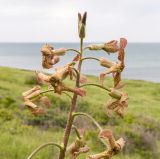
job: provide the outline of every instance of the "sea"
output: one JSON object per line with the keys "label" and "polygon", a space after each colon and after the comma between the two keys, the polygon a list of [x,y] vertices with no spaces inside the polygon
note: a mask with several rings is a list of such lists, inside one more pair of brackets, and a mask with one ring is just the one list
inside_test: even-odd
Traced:
{"label": "sea", "polygon": [[[160,43],[129,43],[127,46],[126,51],[125,64],[126,66],[122,76],[125,79],[130,79],[143,80],[155,82],[160,82]],[[6,66],[10,67],[30,70],[34,70],[47,72],[49,70],[44,70],[41,65],[41,49],[44,43],[0,43],[0,66]],[[104,71],[106,69],[99,66],[98,62],[94,60],[85,60],[82,69],[83,74],[93,75],[98,76],[100,72]],[[117,54],[112,54],[108,55],[105,51],[90,51],[86,50],[84,54],[85,57],[90,57],[90,56],[98,58],[102,57],[107,58],[116,62]],[[61,57],[61,61],[54,67],[62,66],[71,61],[75,56],[75,52],[69,51],[65,56]],[[72,48],[79,49],[79,43],[49,43],[56,48]],[[51,73],[55,71],[53,67],[49,72]],[[89,43],[84,43],[85,46],[89,45]]]}

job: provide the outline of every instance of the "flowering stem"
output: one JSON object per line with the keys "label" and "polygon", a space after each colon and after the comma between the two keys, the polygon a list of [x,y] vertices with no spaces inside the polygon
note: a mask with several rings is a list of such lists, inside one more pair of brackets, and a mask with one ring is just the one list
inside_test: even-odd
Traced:
{"label": "flowering stem", "polygon": [[66,50],[69,51],[73,51],[79,54],[81,54],[81,52],[79,52],[79,51],[75,49],[70,48]]}
{"label": "flowering stem", "polygon": [[102,128],[101,127],[95,119],[88,114],[81,112],[75,112],[77,113],[73,113],[72,117],[73,116],[74,119],[76,116],[81,116],[79,115],[85,116],[92,120],[93,122],[101,132],[102,130]]}
{"label": "flowering stem", "polygon": [[31,153],[27,159],[31,159],[42,149],[48,146],[52,145],[58,147],[60,149],[60,153],[63,149],[60,145],[53,142],[48,142],[50,143],[46,143],[42,145],[37,148]]}
{"label": "flowering stem", "polygon": [[110,92],[112,90],[109,88],[107,88],[103,86],[97,84],[89,83],[87,84],[82,85],[79,87],[91,86],[95,86],[101,88]]}
{"label": "flowering stem", "polygon": [[[77,103],[77,97],[78,97],[76,93],[74,93],[73,96],[71,103],[71,105],[69,113],[67,122],[64,134],[63,145],[63,151],[60,152],[59,159],[63,159],[65,158],[65,154],[67,147],[69,138],[73,123],[74,117],[72,115],[73,112],[75,111]],[[83,38],[81,38],[80,41],[80,59],[78,64],[78,68],[77,70],[79,73],[80,75],[81,70],[82,60],[81,62],[83,51]],[[80,84],[80,76],[78,75],[76,79],[76,83],[75,87],[78,88]],[[72,49],[72,50],[76,51],[73,49]]]}
{"label": "flowering stem", "polygon": [[99,61],[101,61],[97,58],[91,57],[87,57],[80,60],[84,61],[83,60],[91,59]]}

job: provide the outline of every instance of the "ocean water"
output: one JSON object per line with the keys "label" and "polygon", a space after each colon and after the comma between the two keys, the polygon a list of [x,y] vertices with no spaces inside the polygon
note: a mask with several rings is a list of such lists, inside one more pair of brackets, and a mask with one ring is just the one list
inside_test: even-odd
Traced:
{"label": "ocean water", "polygon": [[[126,52],[126,57],[125,59],[126,63],[126,67],[123,73],[123,78],[128,79],[135,79],[151,81],[156,82],[160,82],[160,43],[130,43],[127,45]],[[44,43],[0,43],[0,66],[6,66],[25,69],[44,71],[48,71],[46,70],[42,69],[41,62],[41,53],[40,51],[43,44]],[[97,75],[101,72],[105,70],[105,68],[98,66],[100,65],[96,62],[98,61],[90,60],[92,61],[86,60],[84,63],[82,70],[84,74]],[[95,52],[91,51],[86,51],[84,56],[93,56],[98,58],[100,57],[104,57],[108,58],[112,60],[116,60],[117,55],[115,54],[108,55],[108,54],[102,51]],[[50,43],[56,48],[61,48],[59,47],[70,48],[74,48],[78,49],[80,44],[76,43],[53,43],[55,44]],[[75,56],[73,52],[69,52],[63,57],[62,57],[60,62],[57,66],[63,65],[68,62]],[[51,69],[50,72],[54,72],[54,69]],[[85,43],[86,47],[89,44]]]}

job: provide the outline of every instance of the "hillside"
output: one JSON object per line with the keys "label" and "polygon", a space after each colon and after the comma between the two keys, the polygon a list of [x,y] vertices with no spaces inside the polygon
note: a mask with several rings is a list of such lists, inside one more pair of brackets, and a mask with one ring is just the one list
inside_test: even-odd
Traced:
{"label": "hillside", "polygon": [[[53,104],[46,115],[38,117],[34,117],[23,105],[22,97],[21,96],[22,92],[32,87],[36,82],[34,75],[35,72],[23,70],[4,67],[0,67],[0,133],[1,131],[0,140],[0,155],[2,159],[22,159],[27,157],[31,153],[33,149],[47,141],[55,141],[60,143],[62,141],[63,131],[67,118],[67,114],[69,107],[69,98],[65,95],[59,96],[51,93],[47,93]],[[151,158],[158,158],[160,154],[160,83],[155,83],[137,80],[123,80],[126,85],[124,89],[129,95],[129,105],[124,120],[115,115],[109,119],[106,115],[105,103],[109,97],[105,91],[95,87],[86,86],[87,96],[79,99],[78,111],[86,112],[93,116],[104,128],[110,127],[114,131],[117,138],[123,136],[127,141],[126,147],[122,155],[116,155],[115,159],[134,159]],[[75,123],[80,127],[84,127],[87,129],[85,137],[92,150],[93,151],[98,152],[104,150],[103,146],[97,138],[97,131],[91,122],[82,117]],[[51,147],[44,151],[40,152],[35,159],[41,159],[45,158],[50,159],[56,158],[57,150]],[[88,76],[88,81],[94,83],[98,83],[98,79],[93,76]],[[109,77],[105,82],[105,86],[111,86],[111,81]],[[70,85],[71,81],[67,81],[68,85]],[[74,132],[71,139],[74,138]],[[83,156],[79,157],[83,159]]]}

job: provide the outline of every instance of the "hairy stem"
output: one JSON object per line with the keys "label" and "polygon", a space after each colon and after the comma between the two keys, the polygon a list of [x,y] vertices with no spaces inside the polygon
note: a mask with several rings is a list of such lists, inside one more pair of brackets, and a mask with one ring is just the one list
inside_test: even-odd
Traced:
{"label": "hairy stem", "polygon": [[[74,117],[72,115],[73,112],[75,111],[77,103],[77,97],[78,97],[76,93],[74,93],[71,103],[71,105],[69,113],[67,122],[64,134],[63,145],[63,151],[60,152],[59,159],[63,159],[65,158],[65,154],[67,147],[69,138],[73,123]],[[77,69],[80,75],[81,70],[82,60],[81,62],[83,51],[83,38],[81,38],[80,41],[80,59],[78,65],[78,69]],[[76,87],[78,88],[80,85],[80,76],[77,76],[75,88]]]}
{"label": "hairy stem", "polygon": [[60,153],[63,149],[60,145],[53,142],[48,142],[50,143],[46,143],[42,145],[37,148],[31,153],[27,159],[31,159],[42,149],[46,147],[51,145],[54,146],[58,147],[60,149]]}

